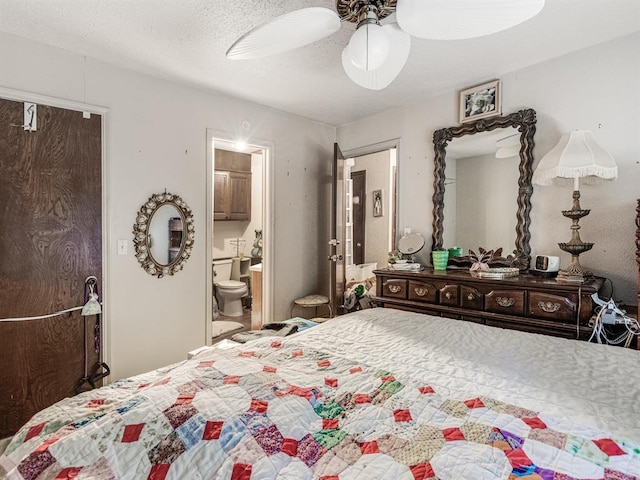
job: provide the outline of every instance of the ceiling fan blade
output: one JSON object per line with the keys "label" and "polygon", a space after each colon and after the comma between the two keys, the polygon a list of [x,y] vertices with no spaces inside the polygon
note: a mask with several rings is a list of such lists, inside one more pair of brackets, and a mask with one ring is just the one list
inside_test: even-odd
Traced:
{"label": "ceiling fan blade", "polygon": [[545,0],[432,0],[428,1],[420,0],[398,0],[396,9],[397,21],[403,30],[413,36],[426,39],[441,40],[467,39],[495,33],[507,29],[523,22],[537,15],[543,8]]}
{"label": "ceiling fan blade", "polygon": [[252,59],[265,57],[281,53],[307,45],[330,35],[340,29],[340,20],[336,12],[330,9],[321,7],[310,7],[286,13],[249,31],[233,43],[226,53],[228,59]]}
{"label": "ceiling fan blade", "polygon": [[396,23],[381,25],[387,33],[389,40],[389,52],[387,58],[379,68],[369,71],[365,71],[358,68],[352,63],[348,54],[348,46],[343,50],[342,57],[343,68],[351,80],[355,83],[365,88],[373,90],[380,90],[386,88],[398,75],[404,66],[408,58],[411,44],[411,38],[409,34],[401,30]]}

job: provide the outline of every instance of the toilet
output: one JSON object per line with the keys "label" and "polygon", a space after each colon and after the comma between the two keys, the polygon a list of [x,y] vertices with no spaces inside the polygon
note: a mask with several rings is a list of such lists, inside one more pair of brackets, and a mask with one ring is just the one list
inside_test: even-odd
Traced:
{"label": "toilet", "polygon": [[219,311],[222,315],[234,317],[243,315],[243,309],[242,298],[248,296],[248,288],[246,283],[241,281],[230,280],[232,267],[232,258],[213,260],[213,279]]}

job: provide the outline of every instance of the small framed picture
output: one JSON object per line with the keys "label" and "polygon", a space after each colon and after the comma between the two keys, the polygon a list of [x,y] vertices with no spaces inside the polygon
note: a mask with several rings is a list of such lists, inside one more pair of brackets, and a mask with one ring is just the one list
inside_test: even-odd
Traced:
{"label": "small framed picture", "polygon": [[466,89],[460,92],[459,120],[461,124],[479,119],[501,114],[501,85],[499,80],[495,80],[487,83]]}
{"label": "small framed picture", "polygon": [[373,198],[373,216],[375,217],[379,217],[383,216],[382,190],[376,190],[372,192]]}

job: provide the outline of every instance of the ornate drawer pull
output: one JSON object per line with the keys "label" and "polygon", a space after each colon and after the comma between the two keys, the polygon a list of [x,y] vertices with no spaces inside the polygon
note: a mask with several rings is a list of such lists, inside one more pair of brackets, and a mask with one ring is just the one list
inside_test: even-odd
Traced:
{"label": "ornate drawer pull", "polygon": [[544,311],[548,313],[553,313],[559,310],[561,306],[559,303],[545,302],[538,302],[538,307]]}
{"label": "ornate drawer pull", "polygon": [[476,297],[477,296],[472,293],[469,293],[467,297],[469,301],[471,301],[475,299]]}
{"label": "ornate drawer pull", "polygon": [[500,306],[505,307],[509,307],[514,305],[515,304],[515,300],[514,298],[506,297],[498,297],[497,296],[496,301]]}
{"label": "ornate drawer pull", "polygon": [[416,287],[415,289],[414,287],[414,291],[418,296],[422,297],[428,294],[429,293],[428,289],[421,287]]}
{"label": "ornate drawer pull", "polygon": [[446,299],[450,300],[452,297],[453,296],[451,292],[447,292],[445,295]]}
{"label": "ornate drawer pull", "polygon": [[391,293],[396,293],[400,292],[402,287],[398,285],[392,285],[388,286],[388,288]]}

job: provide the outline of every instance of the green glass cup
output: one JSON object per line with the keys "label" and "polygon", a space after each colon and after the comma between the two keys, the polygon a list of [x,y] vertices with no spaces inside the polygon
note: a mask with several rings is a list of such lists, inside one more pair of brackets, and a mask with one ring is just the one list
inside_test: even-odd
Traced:
{"label": "green glass cup", "polygon": [[432,252],[432,262],[434,270],[446,270],[449,256],[449,250],[436,250]]}
{"label": "green glass cup", "polygon": [[459,257],[463,255],[463,251],[462,247],[452,247],[448,249],[449,255],[449,257]]}

